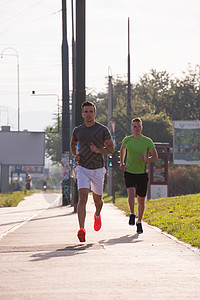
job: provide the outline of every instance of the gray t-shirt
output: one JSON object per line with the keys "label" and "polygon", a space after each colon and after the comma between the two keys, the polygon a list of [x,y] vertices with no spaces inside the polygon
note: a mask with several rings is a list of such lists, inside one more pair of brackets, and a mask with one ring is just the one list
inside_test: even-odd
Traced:
{"label": "gray t-shirt", "polygon": [[93,169],[102,168],[104,165],[104,159],[102,154],[91,152],[90,147],[91,142],[98,148],[103,148],[105,140],[107,140],[111,139],[111,135],[107,127],[97,122],[96,121],[94,125],[90,127],[86,127],[85,124],[80,125],[74,128],[73,132],[72,139],[79,142],[79,148],[80,158],[79,165],[88,169]]}

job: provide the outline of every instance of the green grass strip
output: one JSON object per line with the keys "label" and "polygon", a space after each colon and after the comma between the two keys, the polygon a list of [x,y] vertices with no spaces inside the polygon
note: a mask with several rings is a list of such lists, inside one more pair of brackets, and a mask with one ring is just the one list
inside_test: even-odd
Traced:
{"label": "green grass strip", "polygon": [[28,189],[25,195],[24,191],[17,191],[12,193],[8,193],[0,194],[0,207],[15,207],[19,204],[18,203],[25,199],[25,197],[29,196],[35,192],[32,189],[30,192]]}
{"label": "green grass strip", "polygon": [[[143,220],[149,224],[157,227],[161,229],[161,230],[170,234],[182,241],[187,243],[195,247],[200,248],[200,194],[191,195],[163,198],[157,199],[153,199],[146,201],[146,205]],[[116,194],[115,204],[117,207],[125,212],[128,217],[129,214],[129,208],[128,204],[127,197],[122,197]],[[104,198],[104,202],[112,202],[112,196],[108,197],[105,193]],[[135,210],[137,215],[137,199],[136,201]]]}

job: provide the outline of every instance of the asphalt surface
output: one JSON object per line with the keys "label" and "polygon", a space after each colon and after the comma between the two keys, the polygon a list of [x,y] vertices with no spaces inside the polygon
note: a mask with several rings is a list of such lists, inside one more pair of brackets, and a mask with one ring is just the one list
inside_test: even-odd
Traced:
{"label": "asphalt surface", "polygon": [[21,299],[51,299],[98,299],[140,299],[144,300],[148,299],[181,299],[200,299],[200,251],[176,240],[164,234],[159,230],[143,223],[144,234],[138,235],[136,231],[136,226],[128,226],[128,218],[124,213],[111,204],[104,204],[102,212],[102,229],[96,233],[93,228],[93,217],[95,209],[91,195],[87,204],[86,231],[86,243],[81,244],[77,238],[78,224],[77,216],[72,206],[60,206],[60,194],[41,194],[33,194],[15,208],[0,208],[0,300]]}

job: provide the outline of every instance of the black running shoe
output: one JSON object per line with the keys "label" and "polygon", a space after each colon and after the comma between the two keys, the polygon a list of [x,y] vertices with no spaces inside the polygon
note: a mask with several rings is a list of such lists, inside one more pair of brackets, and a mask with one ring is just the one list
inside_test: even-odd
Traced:
{"label": "black running shoe", "polygon": [[137,232],[138,234],[142,234],[143,233],[142,224],[143,223],[138,223],[136,224],[137,228]]}
{"label": "black running shoe", "polygon": [[129,225],[135,225],[135,216],[136,218],[135,214],[131,214],[130,217],[129,221]]}

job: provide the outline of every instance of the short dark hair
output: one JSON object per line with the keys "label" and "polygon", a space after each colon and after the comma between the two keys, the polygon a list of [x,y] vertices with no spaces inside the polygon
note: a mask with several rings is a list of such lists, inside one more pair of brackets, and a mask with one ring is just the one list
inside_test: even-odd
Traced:
{"label": "short dark hair", "polygon": [[133,119],[132,118],[131,125],[135,122],[141,122],[142,124],[142,120],[138,117]]}
{"label": "short dark hair", "polygon": [[82,111],[85,106],[90,106],[94,107],[94,111],[96,111],[96,107],[92,102],[88,101],[84,101],[81,105]]}

